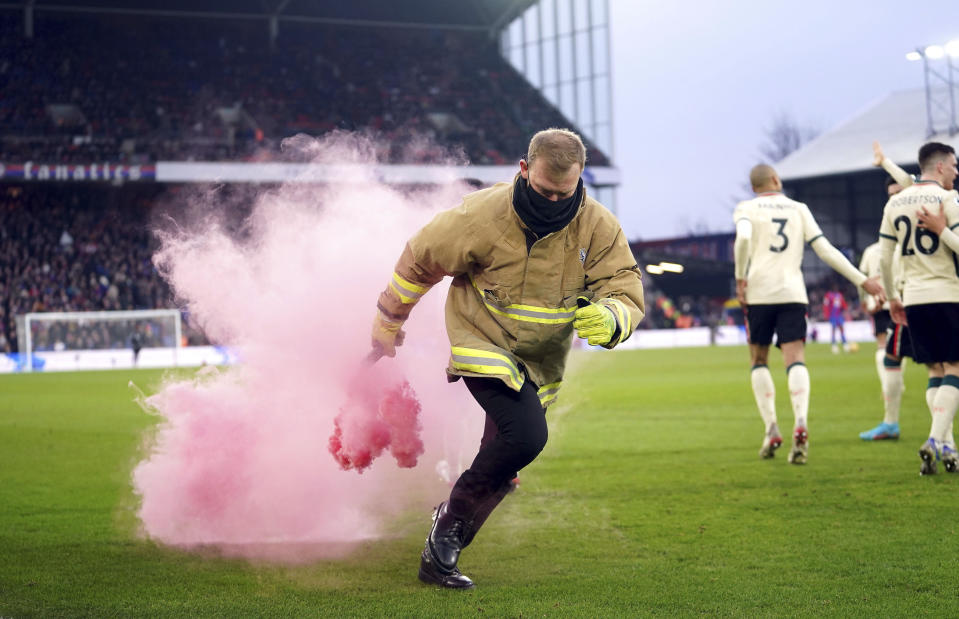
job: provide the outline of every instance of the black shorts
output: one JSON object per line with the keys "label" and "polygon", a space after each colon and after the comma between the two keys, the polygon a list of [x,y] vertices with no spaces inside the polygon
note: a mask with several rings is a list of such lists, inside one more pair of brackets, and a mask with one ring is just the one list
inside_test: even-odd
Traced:
{"label": "black shorts", "polygon": [[786,303],[788,304],[749,305],[746,310],[746,317],[747,335],[749,343],[761,346],[771,345],[774,332],[777,338],[776,346],[786,343],[799,340],[805,341],[807,329],[807,305],[799,303]]}
{"label": "black shorts", "polygon": [[905,308],[914,353],[913,358],[917,363],[935,363],[959,361],[959,303],[930,303],[932,304],[910,305]]}
{"label": "black shorts", "polygon": [[878,336],[886,332],[893,324],[889,310],[880,310],[873,314],[874,330],[874,335]]}
{"label": "black shorts", "polygon": [[900,359],[905,357],[914,358],[911,335],[908,327],[895,323],[891,323],[887,330],[887,340],[885,349],[887,354]]}

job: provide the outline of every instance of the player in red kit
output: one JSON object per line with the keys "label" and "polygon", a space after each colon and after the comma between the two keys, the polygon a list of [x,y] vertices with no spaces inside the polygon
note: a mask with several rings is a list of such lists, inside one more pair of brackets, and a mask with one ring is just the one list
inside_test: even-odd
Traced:
{"label": "player in red kit", "polygon": [[823,301],[823,311],[824,319],[830,323],[831,327],[831,341],[833,353],[838,353],[840,349],[836,342],[836,333],[838,329],[841,338],[841,342],[843,349],[848,350],[844,327],[845,316],[848,306],[843,294],[839,289],[839,285],[834,283],[830,291],[825,294]]}

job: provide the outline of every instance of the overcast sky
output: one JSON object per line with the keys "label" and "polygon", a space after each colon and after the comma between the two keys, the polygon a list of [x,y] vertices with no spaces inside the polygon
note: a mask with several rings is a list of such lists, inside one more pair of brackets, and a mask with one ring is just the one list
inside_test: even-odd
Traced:
{"label": "overcast sky", "polygon": [[[936,0],[913,3],[855,0],[787,2],[752,0],[653,2],[646,0],[610,0],[614,80],[615,161],[622,174],[616,210],[630,240],[682,236],[693,230],[732,231],[731,213],[751,166],[759,162],[765,130],[779,114],[787,114],[801,124],[827,130],[857,114],[892,91],[923,87],[922,64],[905,60],[905,53],[917,46],[959,39],[959,0]],[[870,143],[864,143],[863,156],[867,165],[871,156]]]}

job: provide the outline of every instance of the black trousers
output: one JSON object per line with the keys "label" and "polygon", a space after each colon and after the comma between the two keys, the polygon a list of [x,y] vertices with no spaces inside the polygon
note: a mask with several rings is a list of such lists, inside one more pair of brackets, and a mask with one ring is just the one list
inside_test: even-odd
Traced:
{"label": "black trousers", "polygon": [[461,475],[450,492],[449,509],[457,517],[471,524],[464,546],[469,543],[476,532],[509,491],[511,481],[521,469],[534,460],[545,446],[548,434],[544,408],[541,404],[534,384],[527,379],[519,393],[514,391],[499,379],[464,377],[464,381],[473,396],[486,413],[486,423],[479,451],[469,468]]}

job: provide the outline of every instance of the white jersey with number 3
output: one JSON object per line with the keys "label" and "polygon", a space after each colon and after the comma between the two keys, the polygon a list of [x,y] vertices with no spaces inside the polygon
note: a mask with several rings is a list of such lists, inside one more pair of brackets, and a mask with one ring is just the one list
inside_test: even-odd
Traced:
{"label": "white jersey with number 3", "polygon": [[734,213],[734,221],[748,220],[752,227],[746,279],[746,300],[748,304],[758,304],[809,303],[801,267],[805,245],[823,234],[806,204],[788,198],[780,192],[759,193],[756,198],[738,203]]}
{"label": "white jersey with number 3", "polygon": [[939,203],[943,205],[948,226],[954,230],[959,226],[959,199],[955,190],[946,190],[934,181],[919,181],[890,198],[884,209],[879,237],[896,241],[905,281],[902,292],[903,304],[907,306],[932,303],[959,303],[959,259],[953,251],[943,243],[935,233],[917,226],[916,212],[924,206],[933,213],[938,213]]}

